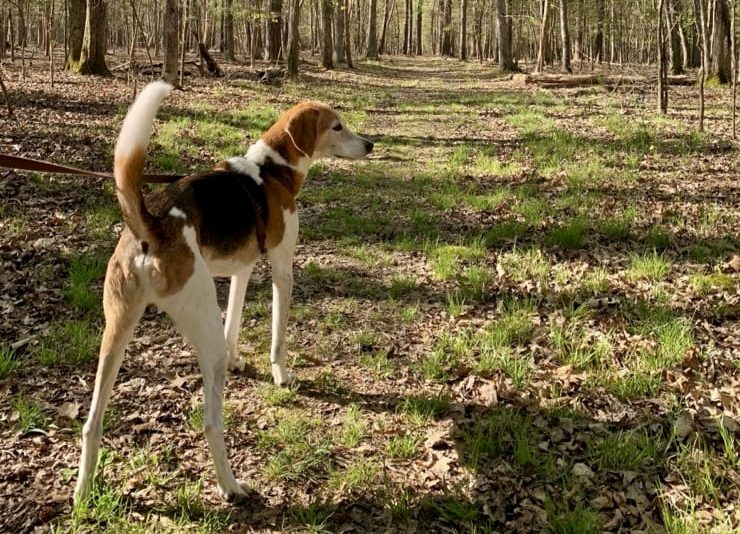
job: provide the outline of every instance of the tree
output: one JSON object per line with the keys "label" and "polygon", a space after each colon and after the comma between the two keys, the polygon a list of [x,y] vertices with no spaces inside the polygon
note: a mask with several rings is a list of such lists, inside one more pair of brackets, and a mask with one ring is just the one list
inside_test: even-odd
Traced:
{"label": "tree", "polygon": [[677,4],[676,0],[667,0],[665,14],[665,21],[669,38],[670,47],[668,48],[672,72],[675,75],[683,74],[685,61],[681,43],[681,37],[680,33],[681,27],[677,15]]}
{"label": "tree", "polygon": [[178,62],[179,50],[180,12],[179,0],[166,0],[165,9],[165,20],[167,20],[164,31],[164,40],[163,45],[164,59],[162,75],[162,79],[175,86],[179,85],[178,73],[179,67],[179,60]]}
{"label": "tree", "polygon": [[730,83],[732,80],[731,41],[731,36],[730,32],[731,22],[729,6],[727,0],[713,0],[714,11],[710,47],[709,76],[716,76],[721,83]]}
{"label": "tree", "polygon": [[65,69],[75,69],[80,59],[85,29],[86,11],[86,0],[69,0],[68,11],[68,25],[67,32],[68,52],[65,62]]}
{"label": "tree", "polygon": [[234,25],[233,4],[233,0],[224,0],[223,13],[224,18],[223,31],[223,50],[225,59],[232,61],[235,60],[234,39]]}
{"label": "tree", "polygon": [[658,49],[658,65],[659,69],[658,84],[658,96],[659,112],[663,114],[667,113],[668,97],[667,72],[666,59],[666,40],[665,36],[666,32],[663,20],[665,9],[665,0],[660,0],[657,13],[658,17],[657,25],[658,35],[657,43]]}
{"label": "tree", "polygon": [[287,66],[288,76],[296,76],[298,73],[299,57],[299,48],[300,44],[299,39],[300,8],[301,0],[292,0],[292,4],[290,7],[289,32],[289,42]]}
{"label": "tree", "polygon": [[270,0],[270,9],[267,34],[267,59],[272,63],[279,61],[281,53],[281,28],[282,0]]}
{"label": "tree", "polygon": [[344,19],[344,6],[342,0],[335,0],[334,7],[334,32],[333,55],[333,60],[334,64],[341,64],[346,62],[345,55],[345,38],[344,34],[345,30]]}
{"label": "tree", "polygon": [[511,21],[508,14],[507,0],[496,0],[497,26],[499,56],[498,60],[499,68],[504,71],[514,71],[514,66],[512,52],[511,25]]}
{"label": "tree", "polygon": [[440,7],[441,13],[439,19],[440,28],[439,29],[439,54],[443,56],[452,56],[452,40],[451,36],[452,14],[452,0],[440,0]]}
{"label": "tree", "polygon": [[460,11],[461,15],[460,20],[460,32],[459,51],[459,55],[460,59],[464,61],[467,60],[467,0],[461,0],[461,4]]}
{"label": "tree", "polygon": [[561,36],[561,67],[563,71],[570,73],[572,72],[571,61],[571,49],[569,32],[568,27],[567,0],[560,0],[560,14]]}
{"label": "tree", "polygon": [[107,76],[111,74],[105,62],[107,21],[106,12],[106,5],[105,0],[86,0],[86,14],[85,27],[82,46],[79,61],[76,65],[75,70],[81,74],[103,75]]}
{"label": "tree", "polygon": [[323,68],[330,69],[334,68],[333,62],[332,43],[332,30],[331,32],[333,10],[331,0],[321,0],[322,23],[323,27],[322,54],[321,64]]}
{"label": "tree", "polygon": [[544,0],[540,30],[540,34],[536,68],[536,72],[540,72],[543,70],[546,41],[546,31],[548,23],[549,8],[549,4],[548,0]]}
{"label": "tree", "polygon": [[423,0],[419,0],[417,7],[416,16],[417,20],[416,25],[416,42],[415,53],[418,55],[422,55],[423,52],[422,47],[422,4]]}
{"label": "tree", "polygon": [[377,24],[377,0],[369,0],[368,5],[369,6],[367,47],[366,56],[369,59],[378,59],[377,30],[376,28]]}
{"label": "tree", "polygon": [[349,0],[337,0],[343,3],[344,7],[343,11],[344,19],[344,25],[346,29],[345,34],[345,46],[346,58],[347,64],[349,68],[354,68],[352,58],[351,26],[350,21]]}

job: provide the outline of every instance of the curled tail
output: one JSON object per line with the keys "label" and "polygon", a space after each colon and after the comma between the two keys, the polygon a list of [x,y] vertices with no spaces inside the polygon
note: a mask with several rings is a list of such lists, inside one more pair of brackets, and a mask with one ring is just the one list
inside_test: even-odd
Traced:
{"label": "curled tail", "polygon": [[151,238],[151,224],[153,217],[146,209],[141,189],[143,168],[154,119],[163,99],[171,92],[173,86],[161,81],[157,81],[146,85],[128,111],[116,144],[114,156],[114,172],[117,196],[123,215],[124,220],[137,239],[148,242]]}

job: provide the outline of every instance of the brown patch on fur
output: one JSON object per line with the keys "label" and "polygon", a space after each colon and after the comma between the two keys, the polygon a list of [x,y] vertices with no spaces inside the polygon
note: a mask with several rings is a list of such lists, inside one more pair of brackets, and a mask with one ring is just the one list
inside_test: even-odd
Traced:
{"label": "brown patch on fur", "polygon": [[124,156],[116,158],[114,164],[114,171],[117,197],[122,210],[123,218],[136,237],[141,240],[148,240],[150,235],[149,230],[151,217],[146,208],[141,190],[142,175],[146,153],[146,147],[140,147],[133,150]]}
{"label": "brown patch on fur", "polygon": [[301,158],[307,156],[312,157],[318,138],[329,126],[336,116],[332,110],[324,104],[316,102],[302,102],[284,113],[278,120],[261,138],[264,142],[283,156],[291,165],[296,165]]}
{"label": "brown patch on fur", "polygon": [[294,194],[286,188],[270,175],[265,176],[266,195],[268,206],[268,218],[265,225],[266,233],[266,243],[268,250],[276,247],[282,241],[285,229],[284,210],[288,210],[292,213],[296,210]]}

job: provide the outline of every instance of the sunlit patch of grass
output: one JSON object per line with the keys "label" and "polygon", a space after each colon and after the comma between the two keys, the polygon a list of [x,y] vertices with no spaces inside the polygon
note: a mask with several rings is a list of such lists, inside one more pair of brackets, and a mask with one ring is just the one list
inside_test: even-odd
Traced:
{"label": "sunlit patch of grass", "polygon": [[659,254],[655,250],[642,254],[632,254],[630,257],[630,263],[625,276],[632,281],[642,280],[659,281],[665,279],[670,272],[673,264],[663,254]]}
{"label": "sunlit patch of grass", "polygon": [[10,345],[4,343],[0,343],[0,380],[7,378],[18,365],[18,361],[16,357],[15,352]]}
{"label": "sunlit patch of grass", "polygon": [[532,358],[514,351],[511,347],[505,346],[486,346],[481,349],[480,355],[475,365],[475,369],[476,373],[486,376],[497,370],[503,371],[505,375],[509,377],[515,386],[520,387],[524,384],[532,366]]}
{"label": "sunlit patch of grass", "polygon": [[510,191],[506,189],[500,189],[491,193],[475,194],[470,194],[466,196],[465,200],[470,207],[479,212],[494,211],[512,200],[512,195]]}
{"label": "sunlit patch of grass", "polygon": [[402,321],[406,323],[410,323],[416,320],[420,313],[420,305],[417,301],[416,303],[403,307],[400,312],[400,317]]}
{"label": "sunlit patch of grass", "polygon": [[369,369],[378,378],[387,378],[393,375],[394,369],[388,358],[388,350],[382,349],[368,354],[364,354],[361,358],[362,365]]}
{"label": "sunlit patch of grass", "polygon": [[548,243],[561,247],[565,249],[572,250],[583,248],[585,243],[586,233],[588,226],[584,220],[580,219],[575,219],[565,224],[558,226],[551,230],[547,237]]}
{"label": "sunlit patch of grass", "polygon": [[[186,421],[189,428],[194,432],[199,433],[203,432],[204,426],[204,406],[202,402],[198,402],[193,404],[186,414]],[[230,428],[236,425],[239,419],[232,406],[228,402],[224,404],[222,417],[223,427],[226,429]]]}
{"label": "sunlit patch of grass", "polygon": [[515,282],[524,282],[533,278],[536,280],[543,282],[549,270],[550,264],[548,260],[539,249],[534,247],[526,249],[517,249],[501,254],[498,259],[499,269],[512,278]]}
{"label": "sunlit patch of grass", "polygon": [[290,480],[294,481],[302,479],[317,471],[328,467],[327,462],[331,445],[329,441],[316,436],[314,431],[317,422],[294,410],[279,409],[274,415],[274,425],[257,433],[257,447],[270,452],[269,460],[264,468],[264,475],[271,480]]}
{"label": "sunlit patch of grass", "polygon": [[449,409],[450,398],[444,394],[439,394],[434,396],[410,396],[405,398],[398,406],[397,410],[399,414],[404,415],[413,426],[423,426],[433,418],[438,417],[445,413]]}
{"label": "sunlit patch of grass", "polygon": [[[331,532],[328,528],[329,521],[334,512],[332,511],[331,507],[320,501],[312,502],[305,506],[297,506],[292,510],[291,515],[292,522],[295,526],[300,527],[302,532],[307,532],[311,534],[325,534]],[[284,524],[282,529],[287,530],[287,525]]]}
{"label": "sunlit patch of grass", "polygon": [[567,503],[561,503],[555,504],[552,500],[548,499],[546,503],[547,515],[547,531],[552,534],[599,534],[602,530],[602,524],[597,512],[584,504],[580,503],[573,507]]}
{"label": "sunlit patch of grass", "polygon": [[610,286],[608,270],[603,267],[597,267],[592,270],[588,271],[582,279],[582,286],[591,293],[597,295],[605,292]]}
{"label": "sunlit patch of grass", "polygon": [[348,406],[342,426],[339,433],[338,443],[350,448],[358,446],[362,440],[367,436],[367,422],[362,413],[359,406],[353,403]]}
{"label": "sunlit patch of grass", "polygon": [[447,280],[457,275],[459,272],[461,262],[480,258],[484,256],[485,252],[484,244],[482,239],[477,239],[465,244],[452,245],[440,244],[430,244],[425,247],[429,258],[434,276],[439,280]]}
{"label": "sunlit patch of grass", "polygon": [[490,271],[485,267],[473,265],[465,269],[462,274],[460,281],[461,288],[460,293],[464,300],[479,301],[484,301],[490,292],[490,284],[493,277]]}
{"label": "sunlit patch of grass", "polygon": [[456,317],[460,315],[465,311],[467,302],[461,291],[450,292],[448,291],[445,297],[445,304],[446,302],[445,311],[451,317]]}
{"label": "sunlit patch of grass", "polygon": [[701,295],[705,296],[715,291],[719,291],[732,290],[733,287],[738,287],[740,282],[731,276],[726,274],[717,272],[710,274],[694,274],[689,277],[689,281],[695,291]]}
{"label": "sunlit patch of grass", "polygon": [[722,491],[720,474],[716,471],[717,467],[710,453],[697,444],[692,443],[688,444],[679,444],[679,449],[676,458],[676,462],[681,474],[684,478],[691,491],[713,502],[719,502]]}
{"label": "sunlit patch of grass", "polygon": [[652,435],[644,431],[632,430],[609,434],[600,439],[587,442],[588,449],[587,455],[596,466],[603,470],[620,471],[638,471],[643,472],[653,470],[657,468],[664,454],[665,448],[665,443],[660,436]]}
{"label": "sunlit patch of grass", "polygon": [[99,329],[90,320],[75,320],[71,319],[54,325],[50,333],[42,338],[38,347],[34,352],[35,356],[42,365],[52,365],[62,363],[78,364],[87,362],[95,356],[99,337]]}
{"label": "sunlit patch of grass", "polygon": [[577,320],[573,320],[562,324],[553,323],[550,332],[550,341],[555,351],[556,357],[564,364],[572,365],[575,369],[581,369],[597,367],[605,360],[612,350],[612,343],[609,335],[601,333],[600,335],[590,336],[585,324]]}
{"label": "sunlit patch of grass", "polygon": [[119,208],[114,204],[104,204],[96,205],[89,210],[86,217],[87,226],[87,230],[94,238],[101,239],[113,239],[115,235],[113,229],[115,224],[121,220]]}
{"label": "sunlit patch of grass", "polygon": [[638,368],[629,370],[625,375],[619,375],[612,373],[606,373],[599,380],[605,387],[609,391],[615,395],[621,400],[626,401],[630,401],[644,398],[655,397],[659,392],[662,381],[660,376],[652,372],[648,372]]}
{"label": "sunlit patch of grass", "polygon": [[517,203],[513,208],[513,211],[521,216],[527,224],[537,227],[543,223],[547,212],[547,206],[544,200],[540,198],[526,198]]}
{"label": "sunlit patch of grass", "polygon": [[423,437],[416,433],[406,433],[401,435],[392,437],[386,442],[385,449],[387,453],[391,458],[403,460],[407,460],[416,456],[423,441]]}
{"label": "sunlit patch of grass", "polygon": [[293,403],[296,399],[296,392],[294,388],[277,386],[270,384],[262,384],[257,388],[257,392],[265,401],[269,406],[286,406]]}
{"label": "sunlit patch of grass", "polygon": [[416,287],[416,281],[414,278],[405,276],[395,276],[392,280],[389,289],[389,294],[394,299],[405,296],[413,291]]}
{"label": "sunlit patch of grass", "polygon": [[39,402],[20,395],[13,398],[11,405],[15,421],[14,426],[20,433],[25,433],[33,429],[45,430],[51,421],[45,412],[44,406]]}
{"label": "sunlit patch of grass", "polygon": [[96,291],[92,290],[91,285],[102,277],[106,268],[106,259],[99,256],[80,256],[71,258],[69,269],[69,277],[64,292],[65,299],[73,306],[78,309],[85,312],[90,311],[99,307],[102,300],[101,295]]}
{"label": "sunlit patch of grass", "polygon": [[343,469],[333,471],[329,476],[328,485],[332,488],[345,491],[352,491],[373,486],[379,472],[379,468],[378,464],[367,458],[360,458],[347,466]]}
{"label": "sunlit patch of grass", "polygon": [[489,176],[508,177],[517,175],[521,170],[520,164],[516,161],[511,161],[504,163],[489,151],[484,149],[483,153],[478,154],[471,169],[474,174]]}

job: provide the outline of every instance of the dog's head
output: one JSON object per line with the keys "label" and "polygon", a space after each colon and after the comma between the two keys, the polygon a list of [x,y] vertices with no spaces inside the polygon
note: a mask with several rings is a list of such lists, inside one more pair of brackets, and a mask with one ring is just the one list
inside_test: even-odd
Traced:
{"label": "dog's head", "polygon": [[303,102],[286,112],[270,130],[265,136],[281,134],[287,138],[288,144],[287,148],[289,152],[297,152],[299,157],[305,156],[314,159],[322,157],[335,157],[353,159],[361,158],[369,154],[373,148],[373,143],[351,131],[346,127],[335,111],[325,104],[317,102]]}

